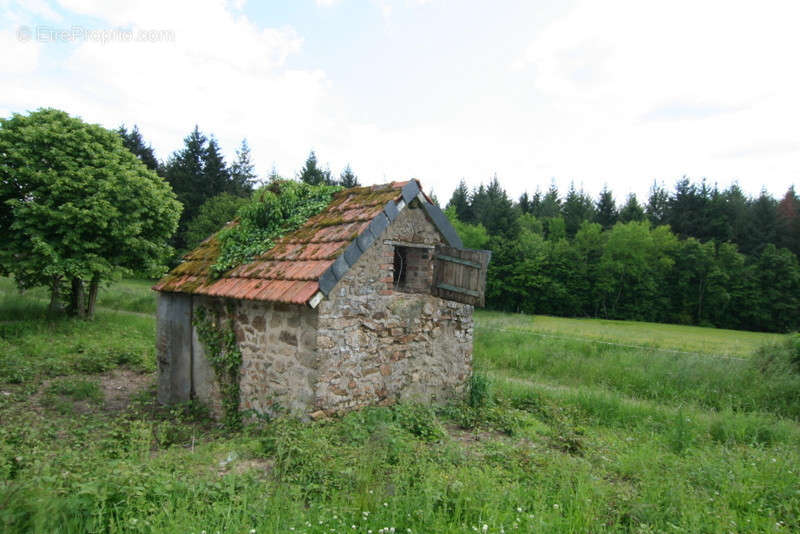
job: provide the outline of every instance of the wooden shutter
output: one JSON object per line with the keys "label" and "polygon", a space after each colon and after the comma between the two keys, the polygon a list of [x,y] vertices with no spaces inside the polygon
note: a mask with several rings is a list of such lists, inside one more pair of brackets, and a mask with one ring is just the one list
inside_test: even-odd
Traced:
{"label": "wooden shutter", "polygon": [[441,298],[482,307],[485,301],[485,288],[487,268],[491,255],[490,251],[463,249],[440,245],[436,249],[434,257],[434,268],[432,294]]}

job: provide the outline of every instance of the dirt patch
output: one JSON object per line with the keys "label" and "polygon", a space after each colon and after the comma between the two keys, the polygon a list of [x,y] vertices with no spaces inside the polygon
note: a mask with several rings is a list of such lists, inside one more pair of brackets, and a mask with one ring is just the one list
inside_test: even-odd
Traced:
{"label": "dirt patch", "polygon": [[266,479],[273,467],[275,461],[270,458],[250,458],[240,459],[236,453],[229,453],[223,457],[219,461],[215,467],[215,470],[218,476],[223,476],[229,474],[235,474],[240,475],[251,471],[255,476],[262,479]]}
{"label": "dirt patch", "polygon": [[470,447],[482,442],[501,440],[507,436],[501,432],[493,430],[488,431],[480,429],[476,430],[467,430],[455,424],[447,423],[443,426],[451,438],[465,446]]}
{"label": "dirt patch", "polygon": [[144,389],[152,385],[155,379],[155,375],[151,373],[141,373],[127,369],[119,368],[103,374],[99,375],[100,385],[103,392],[103,410],[111,412],[118,412],[126,410],[130,403],[132,397]]}

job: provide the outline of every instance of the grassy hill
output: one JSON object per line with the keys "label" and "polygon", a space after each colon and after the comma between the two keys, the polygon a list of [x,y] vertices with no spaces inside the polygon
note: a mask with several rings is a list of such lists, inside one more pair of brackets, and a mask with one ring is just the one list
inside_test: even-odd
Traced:
{"label": "grassy hill", "polygon": [[97,320],[91,323],[46,316],[46,294],[36,290],[20,295],[8,280],[0,279],[0,532],[348,532],[353,533],[432,532],[789,532],[800,528],[800,374],[792,368],[783,336],[669,325],[476,313],[475,374],[466,403],[438,408],[409,404],[388,408],[369,408],[340,418],[304,424],[289,420],[254,420],[237,434],[225,434],[196,404],[166,410],[154,404],[154,299],[146,282],[124,281],[101,293]]}

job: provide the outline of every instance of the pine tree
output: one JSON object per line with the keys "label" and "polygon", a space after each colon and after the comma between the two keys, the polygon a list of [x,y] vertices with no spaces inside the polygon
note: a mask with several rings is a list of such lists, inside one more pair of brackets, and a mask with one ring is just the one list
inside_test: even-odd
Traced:
{"label": "pine tree", "polygon": [[133,126],[132,130],[128,132],[124,124],[117,129],[117,132],[123,140],[123,145],[141,160],[149,169],[161,174],[162,169],[151,145],[145,143],[137,125]]}
{"label": "pine tree", "polygon": [[662,185],[658,184],[654,181],[650,191],[648,202],[645,208],[645,212],[648,219],[654,227],[667,224],[669,205],[669,195]]}
{"label": "pine tree", "polygon": [[173,153],[165,166],[165,175],[178,199],[183,205],[183,209],[179,223],[178,230],[173,239],[173,245],[177,248],[181,248],[185,245],[184,234],[187,221],[191,220],[205,200],[210,197],[205,180],[204,166],[207,156],[207,140],[196,125],[194,129],[184,140],[184,147],[180,150]]}
{"label": "pine tree", "polygon": [[212,135],[208,143],[205,154],[203,165],[203,171],[205,183],[205,200],[224,192],[232,192],[230,171],[229,171],[222,155],[221,150],[216,140]]}
{"label": "pine tree", "polygon": [[769,244],[774,244],[777,240],[777,203],[774,198],[769,195],[766,189],[762,189],[759,197],[750,203],[748,217],[746,236],[741,244],[742,251],[746,254],[760,254],[765,247]]}
{"label": "pine tree", "polygon": [[577,191],[571,182],[568,193],[562,206],[561,210],[565,223],[566,233],[568,237],[572,238],[577,232],[583,221],[592,220],[594,216],[594,208],[591,199],[582,191]]}
{"label": "pine tree", "polygon": [[326,179],[326,173],[318,167],[318,161],[315,152],[312,150],[309,154],[304,166],[298,175],[300,180],[311,185],[319,185],[325,183]]}
{"label": "pine tree", "polygon": [[645,212],[641,205],[639,204],[635,194],[630,193],[625,204],[619,213],[619,220],[624,223],[632,221],[643,221],[645,218]]}
{"label": "pine tree", "polygon": [[542,217],[541,211],[542,205],[542,195],[540,190],[538,186],[534,194],[531,198],[529,208],[529,213],[538,218]]}
{"label": "pine tree", "polygon": [[777,241],[779,246],[787,248],[795,254],[800,256],[800,197],[795,193],[794,186],[791,186],[786,193],[777,206]]}
{"label": "pine tree", "polygon": [[453,193],[446,207],[448,208],[452,207],[455,211],[457,217],[461,222],[472,223],[473,221],[469,191],[467,187],[464,179],[462,179]]}
{"label": "pine tree", "polygon": [[357,177],[353,172],[349,163],[348,163],[340,175],[339,181],[339,185],[340,185],[346,188],[358,187],[360,185]]}
{"label": "pine tree", "polygon": [[516,238],[520,230],[519,215],[517,211],[513,209],[513,204],[506,192],[500,185],[496,174],[487,186],[481,185],[472,193],[471,206],[475,222],[482,224],[491,235],[497,235],[512,239]]}
{"label": "pine tree", "polygon": [[230,169],[230,192],[235,195],[244,197],[249,196],[252,191],[257,178],[251,158],[251,153],[246,139],[243,139],[240,147],[237,151],[237,157]]}
{"label": "pine tree", "polygon": [[520,197],[517,205],[521,213],[526,214],[531,213],[531,204],[529,196],[527,192],[524,192]]}
{"label": "pine tree", "polygon": [[596,222],[602,226],[605,231],[612,228],[617,221],[619,216],[613,196],[610,190],[605,185],[597,201],[596,206],[595,222]]}
{"label": "pine tree", "polygon": [[538,214],[534,213],[535,216],[544,218],[549,217],[557,217],[561,215],[561,202],[556,184],[553,182],[541,201]]}

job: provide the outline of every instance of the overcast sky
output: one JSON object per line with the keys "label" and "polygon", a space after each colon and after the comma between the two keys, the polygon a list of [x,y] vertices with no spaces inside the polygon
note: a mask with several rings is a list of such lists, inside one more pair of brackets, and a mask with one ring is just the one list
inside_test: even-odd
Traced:
{"label": "overcast sky", "polygon": [[[415,177],[445,201],[461,177],[473,186],[496,174],[512,196],[557,184],[564,194],[571,181],[594,196],[607,184],[620,202],[631,191],[643,199],[654,180],[671,185],[683,174],[726,186],[735,181],[750,195],[765,187],[776,196],[800,180],[800,1],[568,1],[316,0],[276,2],[65,0],[0,1],[0,116],[52,106],[108,127],[137,124],[162,159],[178,148],[194,124],[216,136],[229,158],[245,136],[262,177],[274,165],[281,174],[293,177],[312,147],[336,174],[348,161],[365,184]],[[133,30],[134,39],[126,42],[108,33],[104,44],[102,30]],[[137,41],[140,31],[168,31],[161,40]],[[76,38],[54,34],[63,29]]]}

